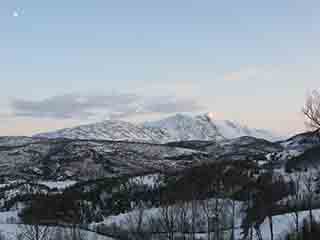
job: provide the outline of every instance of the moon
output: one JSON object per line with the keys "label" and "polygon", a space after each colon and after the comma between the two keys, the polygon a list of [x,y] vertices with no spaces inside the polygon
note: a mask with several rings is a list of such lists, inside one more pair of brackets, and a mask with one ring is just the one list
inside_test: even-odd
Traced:
{"label": "moon", "polygon": [[13,11],[12,16],[15,17],[19,17],[19,12],[17,11]]}

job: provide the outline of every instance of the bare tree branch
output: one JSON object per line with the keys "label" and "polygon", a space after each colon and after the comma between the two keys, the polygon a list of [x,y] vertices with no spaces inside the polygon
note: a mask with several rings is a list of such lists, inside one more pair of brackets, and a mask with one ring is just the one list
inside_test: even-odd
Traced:
{"label": "bare tree branch", "polygon": [[308,127],[315,131],[319,131],[320,129],[320,92],[315,90],[307,97],[305,105],[302,110],[302,111],[305,116],[307,120],[306,123]]}

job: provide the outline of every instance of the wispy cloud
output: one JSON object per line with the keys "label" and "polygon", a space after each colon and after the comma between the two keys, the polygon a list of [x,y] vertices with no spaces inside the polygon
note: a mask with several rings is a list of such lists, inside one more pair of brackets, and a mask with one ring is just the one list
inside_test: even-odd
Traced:
{"label": "wispy cloud", "polygon": [[69,95],[60,95],[41,100],[35,101],[23,99],[16,99],[11,102],[14,115],[17,116],[39,118],[70,119],[83,119],[104,117],[105,118],[123,118],[135,115],[153,113],[163,113],[165,114],[179,112],[194,112],[203,109],[203,107],[193,99],[170,97],[172,96],[152,97],[146,97],[133,94],[121,94],[97,95],[67,94]]}
{"label": "wispy cloud", "polygon": [[263,73],[263,71],[262,67],[252,66],[245,66],[247,67],[242,67],[242,68],[236,71],[228,72],[224,74],[223,78],[224,80],[233,81],[238,81],[249,80],[254,79]]}

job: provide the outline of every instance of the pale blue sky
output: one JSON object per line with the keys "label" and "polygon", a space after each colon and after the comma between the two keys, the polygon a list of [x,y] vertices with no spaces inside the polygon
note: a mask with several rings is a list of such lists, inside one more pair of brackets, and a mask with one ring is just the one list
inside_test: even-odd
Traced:
{"label": "pale blue sky", "polygon": [[[267,1],[229,0],[224,1],[206,0],[119,0],[115,1],[103,0],[59,0],[51,1],[29,0],[2,0],[0,4],[0,80],[1,84],[0,107],[0,135],[26,134],[93,121],[80,117],[60,116],[49,114],[29,113],[43,108],[30,109],[30,104],[45,103],[45,108],[59,108],[60,97],[66,94],[81,95],[113,95],[132,94],[140,97],[139,103],[152,102],[156,107],[149,104],[142,117],[167,115],[179,110],[178,106],[185,106],[181,101],[191,102],[198,105],[190,108],[181,107],[182,111],[199,112],[213,111],[217,117],[235,120],[253,127],[268,128],[283,133],[291,133],[302,130],[304,126],[300,111],[307,91],[319,87],[320,61],[320,1],[312,0],[271,0]],[[108,109],[108,106],[93,107],[89,110],[99,113],[94,120],[100,120],[116,111],[126,114],[127,108]],[[162,102],[167,95],[181,102],[172,108],[172,101],[165,104],[171,108],[153,113],[150,109],[158,109],[156,101]],[[140,119],[139,113],[132,117],[131,111],[130,120]],[[14,104],[16,100],[25,104]],[[14,12],[18,12],[18,17],[14,17]]]}

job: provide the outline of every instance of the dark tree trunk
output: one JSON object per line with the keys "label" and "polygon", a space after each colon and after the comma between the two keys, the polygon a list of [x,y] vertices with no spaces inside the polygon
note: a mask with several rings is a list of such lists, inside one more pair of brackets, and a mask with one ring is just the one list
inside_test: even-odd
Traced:
{"label": "dark tree trunk", "polygon": [[312,206],[312,200],[310,196],[309,203],[309,219],[310,223],[309,224],[310,228],[309,226],[310,233],[311,233],[313,229],[312,230],[313,221]]}
{"label": "dark tree trunk", "polygon": [[36,224],[35,226],[36,236],[36,240],[40,240],[40,237],[39,234],[40,236],[39,231],[39,225]]}
{"label": "dark tree trunk", "polygon": [[273,240],[274,239],[273,224],[273,218],[271,214],[269,217],[269,221],[270,235],[270,240]]}
{"label": "dark tree trunk", "polygon": [[298,239],[299,233],[299,212],[296,212],[295,215],[295,219],[296,233]]}
{"label": "dark tree trunk", "polygon": [[254,227],[257,234],[258,240],[263,240],[261,232],[260,227],[261,226],[257,225]]}
{"label": "dark tree trunk", "polygon": [[230,240],[234,240],[235,223],[235,202],[236,201],[232,200],[232,229],[231,236]]}

